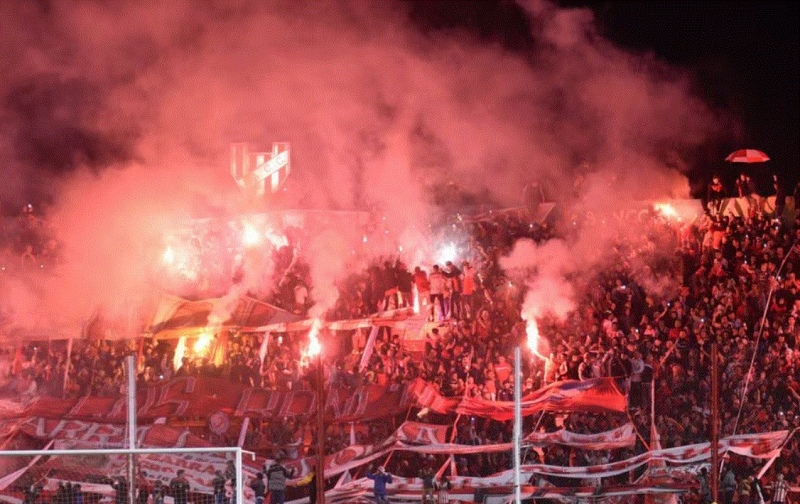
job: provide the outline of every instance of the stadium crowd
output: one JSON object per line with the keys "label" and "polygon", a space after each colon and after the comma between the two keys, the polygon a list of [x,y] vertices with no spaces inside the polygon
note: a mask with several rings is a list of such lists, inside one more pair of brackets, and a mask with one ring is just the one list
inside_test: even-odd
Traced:
{"label": "stadium crowd", "polygon": [[[603,432],[634,419],[639,439],[635,448],[598,452],[552,446],[526,452],[526,461],[560,465],[591,465],[628,458],[651,447],[650,430],[651,389],[655,395],[655,421],[663,448],[709,441],[711,340],[718,339],[721,371],[721,435],[800,428],[800,250],[800,216],[792,222],[757,213],[742,218],[708,214],[690,222],[679,222],[653,209],[627,213],[625,228],[636,232],[619,233],[595,276],[573,280],[582,286],[575,310],[563,320],[548,316],[539,320],[544,358],[530,357],[524,364],[523,395],[553,381],[613,376],[630,401],[627,414],[542,414],[527,418],[525,430],[553,431],[563,427],[578,433]],[[382,259],[365,271],[354,273],[342,283],[339,301],[329,314],[332,319],[358,318],[383,310],[414,305],[415,299],[431,322],[423,352],[411,351],[390,329],[382,328],[364,370],[358,368],[367,343],[367,331],[354,330],[337,356],[326,361],[327,382],[350,387],[363,383],[390,384],[421,378],[433,384],[445,396],[510,401],[513,396],[513,349],[525,340],[525,325],[519,310],[525,292],[499,265],[520,237],[542,243],[556,236],[568,241],[583,228],[603,226],[592,213],[563,216],[567,231],[550,224],[530,223],[523,212],[507,212],[477,221],[459,221],[459,259],[430,267],[408,267],[402,260]],[[42,396],[118,395],[124,382],[123,357],[138,352],[141,384],[192,374],[220,376],[256,387],[288,390],[314,386],[303,358],[306,334],[272,334],[266,360],[261,364],[259,334],[233,334],[225,361],[220,367],[203,358],[186,358],[178,370],[173,367],[174,345],[163,341],[75,341],[69,353],[64,342],[28,343],[17,350],[3,349],[0,380],[6,395],[18,394],[26,404]],[[245,447],[280,451],[290,458],[314,453],[315,442],[308,442],[302,418],[289,421],[254,422]],[[456,423],[455,442],[476,445],[510,442],[512,423],[464,416]],[[308,268],[298,261],[270,301],[291,311],[305,313],[311,297],[297,296],[297,286],[314,291]],[[800,486],[800,438],[792,437],[761,483],[768,495],[779,479]],[[331,453],[350,444],[382,440],[391,433],[387,422],[369,422],[351,434],[346,426],[329,425],[326,446]],[[458,474],[485,476],[511,467],[510,453],[484,453],[456,457]],[[386,467],[391,474],[409,478],[442,465],[446,458],[397,452]],[[729,462],[741,502],[745,502],[761,462],[734,456]],[[419,411],[426,422],[452,423],[454,419]],[[579,482],[550,478],[549,484],[568,486]],[[631,475],[625,474],[609,480],[628,483]]]}

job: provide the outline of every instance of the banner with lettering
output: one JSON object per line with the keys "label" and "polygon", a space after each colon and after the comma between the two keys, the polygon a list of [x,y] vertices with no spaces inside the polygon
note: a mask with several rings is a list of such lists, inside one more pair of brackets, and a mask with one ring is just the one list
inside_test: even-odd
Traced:
{"label": "banner with lettering", "polygon": [[[382,442],[370,445],[352,445],[325,458],[326,474],[333,476],[360,466],[395,451],[411,451],[428,454],[466,454],[511,451],[511,443],[484,445],[466,445],[447,442],[449,426],[406,421],[395,432]],[[536,464],[522,466],[525,472],[572,478],[613,476],[636,468],[654,460],[662,460],[672,464],[687,464],[705,461],[711,458],[710,442],[650,451],[624,460],[593,466],[571,467]],[[69,442],[69,446],[86,447],[119,446],[124,442],[124,432],[117,426],[71,421],[57,421],[42,419],[30,419],[20,429],[32,437],[54,441],[59,445]],[[788,431],[779,431],[731,436],[720,440],[719,453],[732,452],[749,458],[768,459],[779,455]],[[142,446],[177,447],[184,446],[209,446],[204,440],[167,426],[155,425],[138,429]],[[191,461],[203,461],[213,477],[213,466],[221,464],[225,457],[192,453]],[[294,468],[299,479],[308,474],[311,460],[299,459],[287,463]],[[174,463],[172,457],[149,456],[155,461]],[[248,467],[263,467],[263,463],[248,463]],[[67,459],[71,457],[56,457],[52,460]]]}
{"label": "banner with lettering", "polygon": [[[127,446],[127,435],[125,425],[119,424],[99,423],[76,420],[64,420],[41,418],[28,418],[19,425],[19,431],[33,438],[53,440],[69,449],[71,443],[84,446],[108,448],[121,448]],[[183,447],[210,447],[211,443],[187,431],[160,424],[137,427],[137,446],[144,447],[178,448]]]}
{"label": "banner with lettering", "polygon": [[[511,451],[511,443],[484,445],[461,445],[447,442],[449,426],[406,421],[389,438],[378,444],[349,446],[325,458],[325,475],[333,477],[385,458],[394,451],[411,451],[429,454],[466,454]],[[627,459],[594,466],[573,467],[542,464],[526,464],[521,467],[525,480],[536,474],[543,477],[554,476],[573,479],[604,478],[626,473],[655,460],[661,460],[677,465],[693,464],[709,460],[711,456],[710,442],[647,452]],[[179,468],[184,470],[193,492],[210,493],[215,470],[224,470],[227,459],[224,454],[150,454],[137,457],[137,466],[151,484],[155,480],[168,482]],[[117,426],[65,420],[30,419],[21,426],[21,430],[32,437],[50,440],[53,446],[82,448],[118,445],[124,443],[124,432]],[[97,478],[125,474],[126,457],[101,455],[92,457],[55,456],[33,468],[39,475],[47,474],[50,478],[78,482],[92,482]],[[732,436],[720,440],[719,453],[733,452],[750,458],[767,459],[778,455],[789,431],[772,432]],[[205,441],[168,426],[156,425],[139,429],[138,435],[144,446],[205,446]],[[486,477],[453,478],[454,487],[495,488],[513,484],[513,471],[508,470]],[[293,486],[304,485],[314,461],[313,457],[288,461],[287,466],[295,470],[295,477],[289,484]],[[421,491],[421,481],[417,478],[396,478],[391,491],[397,495],[407,492],[415,493]],[[247,482],[270,461],[259,457],[255,460],[244,459]],[[347,488],[360,487],[360,480],[355,480]],[[245,486],[246,498],[252,499],[251,490]]]}

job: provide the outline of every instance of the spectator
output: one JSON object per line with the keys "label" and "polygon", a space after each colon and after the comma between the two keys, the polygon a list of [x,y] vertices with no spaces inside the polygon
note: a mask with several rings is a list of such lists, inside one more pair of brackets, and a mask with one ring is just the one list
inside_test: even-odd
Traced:
{"label": "spectator", "polygon": [[[430,302],[431,306],[430,310],[430,321],[443,321],[447,313],[445,305],[445,296],[447,280],[439,265],[434,264],[429,276]],[[436,313],[437,301],[439,306],[438,317]]]}
{"label": "spectator", "polygon": [[712,179],[708,186],[707,195],[707,200],[710,211],[710,215],[717,216],[720,214],[721,208],[723,201],[726,196],[724,187],[720,179],[720,177],[715,175]]}
{"label": "spectator", "polygon": [[447,281],[447,289],[450,293],[450,301],[448,306],[446,318],[453,318],[458,320],[462,317],[461,296],[463,285],[462,271],[451,261],[447,261],[444,273]]}
{"label": "spectator", "polygon": [[780,220],[783,216],[785,207],[787,194],[785,185],[777,174],[773,174],[773,189],[775,192],[775,212],[774,216],[776,220]]}
{"label": "spectator", "polygon": [[117,476],[116,480],[112,480],[111,485],[115,492],[115,504],[126,504],[128,501],[128,483],[126,479],[122,476]]}
{"label": "spectator", "polygon": [[312,469],[312,473],[309,482],[309,504],[316,504],[317,500],[317,470],[315,465]]}
{"label": "spectator", "polygon": [[153,487],[152,494],[152,504],[164,504],[164,500],[165,494],[166,489],[165,488],[160,480],[156,480]]}
{"label": "spectator", "polygon": [[735,474],[732,468],[729,464],[720,482],[721,499],[724,504],[732,504],[733,502],[735,492],[737,488],[737,483]]}
{"label": "spectator", "polygon": [[171,480],[169,486],[171,495],[173,498],[175,504],[187,504],[188,494],[190,490],[190,486],[188,480],[184,477],[185,472],[182,468],[176,471],[176,477]]}
{"label": "spectator", "polygon": [[25,488],[24,495],[23,504],[38,504],[43,488],[43,483],[36,483]]}
{"label": "spectator", "polygon": [[435,480],[435,475],[432,468],[426,465],[420,469],[419,476],[422,482],[422,504],[434,504]]}
{"label": "spectator", "polygon": [[384,466],[378,466],[377,471],[373,473],[371,469],[366,475],[366,477],[374,481],[374,495],[376,504],[388,504],[389,502],[387,495],[387,484],[391,484],[393,480],[391,474],[385,471]]}
{"label": "spectator", "polygon": [[266,489],[263,479],[263,472],[258,472],[251,482],[250,487],[253,491],[255,499],[255,504],[264,504],[265,499]]}
{"label": "spectator", "polygon": [[752,483],[752,476],[747,476],[740,479],[738,486],[738,501],[742,503],[749,503],[751,499]]}
{"label": "spectator", "polygon": [[782,473],[778,473],[775,478],[775,481],[772,490],[772,496],[771,503],[776,504],[783,504],[787,502],[788,490],[789,490],[787,482],[784,480],[784,476]]}
{"label": "spectator", "polygon": [[741,172],[739,177],[736,181],[736,197],[743,198],[749,198],[757,192],[755,185],[750,176],[743,172]]}
{"label": "spectator", "polygon": [[73,487],[73,498],[72,500],[73,504],[84,504],[84,497],[81,485],[76,483]]}
{"label": "spectator", "polygon": [[414,270],[414,284],[417,290],[417,294],[420,305],[419,307],[422,311],[423,305],[427,306],[429,302],[430,292],[430,285],[427,274],[427,273],[418,266]]}
{"label": "spectator", "polygon": [[231,460],[226,461],[226,468],[225,472],[224,479],[230,482],[231,494],[232,494],[231,503],[235,504],[236,498],[236,488],[237,484],[236,475],[236,470],[235,463]]}
{"label": "spectator", "polygon": [[471,321],[474,316],[474,308],[475,296],[477,289],[477,274],[475,269],[468,261],[464,261],[462,265],[463,277],[463,281],[461,297],[462,302],[463,316],[466,319]]}
{"label": "spectator", "polygon": [[[723,358],[722,401],[733,406],[723,419],[721,435],[796,428],[800,390],[798,332],[798,249],[792,246],[797,232],[762,215],[707,218],[685,225],[667,222],[655,213],[625,221],[634,230],[608,246],[609,262],[593,273],[587,272],[575,297],[576,310],[559,319],[540,317],[540,351],[553,358],[523,363],[524,394],[556,379],[617,376],[623,389],[629,384],[632,414],[644,442],[649,440],[650,383],[655,384],[655,420],[665,448],[708,441],[709,376],[710,342],[718,338]],[[554,233],[511,217],[475,224],[463,247],[481,281],[475,296],[475,321],[429,325],[425,351],[415,349],[389,328],[380,329],[360,372],[359,368],[369,331],[343,339],[341,355],[330,354],[331,382],[347,391],[363,384],[399,385],[421,377],[447,396],[513,400],[513,383],[509,361],[514,346],[525,338],[518,309],[524,295],[496,264],[521,236],[542,242]],[[306,335],[299,333],[274,334],[267,339],[262,374],[260,335],[231,333],[222,366],[211,365],[200,356],[186,355],[179,371],[172,368],[174,344],[143,339],[139,378],[142,385],[163,383],[171,376],[211,376],[270,390],[309,390],[309,368],[300,361]],[[120,371],[126,355],[138,349],[138,342],[75,340],[68,358],[64,342],[22,344],[17,356],[8,355],[6,368],[13,371],[13,382],[2,390],[16,396],[27,386],[33,389],[30,401],[40,395],[73,398],[88,395],[117,398],[125,376]],[[342,287],[343,313],[368,317],[384,299],[369,271],[357,272]],[[289,419],[254,419],[246,443],[258,443],[261,453],[275,446],[300,445],[306,433]],[[473,426],[466,417],[457,424],[458,442],[473,444],[510,442],[510,423],[478,419]],[[503,454],[482,454],[458,457],[460,476],[490,475],[509,463]],[[549,464],[578,465],[598,460],[596,455],[546,446],[536,457]],[[617,418],[574,414],[564,421],[572,430],[591,434],[618,426]],[[355,426],[351,435],[356,443],[370,444],[387,439],[386,419]],[[782,456],[788,480],[797,477],[800,443],[789,440]],[[346,426],[329,426],[326,446],[332,451],[348,446],[352,437]],[[413,478],[420,461],[412,455],[395,455],[392,473]],[[601,455],[614,462],[644,451],[643,443],[633,451],[617,450]],[[542,415],[540,428],[549,432],[560,428],[556,418],[549,413]],[[311,280],[299,265],[292,272],[291,286]],[[601,224],[590,216],[577,217],[575,227]],[[430,411],[421,415],[430,422],[451,422]],[[749,475],[750,464],[737,460],[733,467]],[[433,306],[432,318],[441,319],[446,310]],[[209,435],[213,442],[223,442],[224,438]],[[285,307],[292,308],[291,289]],[[755,480],[749,494],[755,499]],[[470,318],[465,305],[462,319]],[[462,289],[466,292],[466,265]],[[746,391],[744,377],[751,377]]]}
{"label": "spectator", "polygon": [[414,283],[414,275],[408,271],[406,264],[398,260],[396,264],[396,272],[398,291],[398,299],[399,297],[398,307],[407,307],[413,305],[413,298],[412,291]]}
{"label": "spectator", "polygon": [[452,485],[448,477],[443,473],[437,485],[438,493],[438,500],[437,504],[449,504],[449,492],[452,487]]}
{"label": "spectator", "polygon": [[137,479],[136,489],[137,493],[136,496],[136,504],[148,504],[152,491],[148,482],[146,479],[146,474],[142,471]]}
{"label": "spectator", "polygon": [[700,475],[698,476],[698,480],[700,487],[700,495],[703,504],[709,504],[713,501],[712,494],[708,478],[708,473],[706,468],[702,467],[700,471]]}
{"label": "spectator", "polygon": [[212,480],[212,488],[214,500],[214,504],[225,504],[225,493],[226,479],[222,472],[218,470],[215,472],[215,476]]}
{"label": "spectator", "polygon": [[271,465],[266,469],[267,485],[270,496],[270,504],[284,504],[285,500],[287,478],[293,477],[293,472],[286,468],[282,463],[283,456],[279,455]]}

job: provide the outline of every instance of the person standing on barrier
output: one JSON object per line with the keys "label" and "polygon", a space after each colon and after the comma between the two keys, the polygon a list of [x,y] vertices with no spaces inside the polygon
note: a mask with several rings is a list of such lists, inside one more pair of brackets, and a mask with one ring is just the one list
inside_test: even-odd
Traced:
{"label": "person standing on barrier", "polygon": [[463,272],[451,261],[446,261],[446,268],[444,272],[448,287],[451,293],[450,297],[450,301],[447,312],[447,318],[459,320],[462,318],[462,306],[461,293],[463,289]]}
{"label": "person standing on barrier", "polygon": [[723,200],[726,196],[724,187],[720,179],[720,177],[715,175],[709,184],[707,190],[707,202],[710,207],[710,212],[711,216],[718,216],[721,212]]}
{"label": "person standing on barrier", "polygon": [[[430,315],[429,320],[434,322],[438,321],[440,322],[444,320],[446,313],[444,297],[447,279],[438,265],[434,264],[431,272],[428,277],[429,287]],[[438,318],[436,310],[437,302],[439,307]]]}
{"label": "person standing on barrier", "polygon": [[784,182],[779,178],[777,174],[773,174],[773,188],[775,191],[775,210],[774,221],[780,221],[783,215],[786,203],[787,191]]}

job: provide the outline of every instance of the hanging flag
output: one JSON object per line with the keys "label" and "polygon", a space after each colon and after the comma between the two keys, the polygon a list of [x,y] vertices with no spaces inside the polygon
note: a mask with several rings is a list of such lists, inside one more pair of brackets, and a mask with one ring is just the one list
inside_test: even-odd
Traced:
{"label": "hanging flag", "polygon": [[[571,380],[552,383],[522,398],[521,404],[523,415],[528,415],[542,411],[572,411],[595,412],[613,411],[624,412],[627,408],[627,397],[621,393],[612,378],[598,378],[587,380]],[[502,421],[513,419],[513,401],[493,401],[475,398],[463,398],[456,410],[462,414],[489,417]]]}
{"label": "hanging flag", "polygon": [[250,191],[254,196],[264,196],[268,187],[270,194],[278,191],[286,180],[290,172],[290,144],[286,142],[277,142],[272,145],[272,152],[251,152],[248,143],[231,143],[231,175],[242,190]]}

